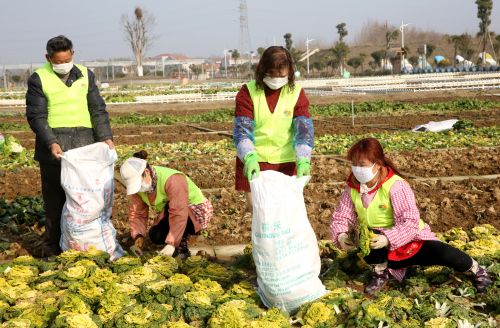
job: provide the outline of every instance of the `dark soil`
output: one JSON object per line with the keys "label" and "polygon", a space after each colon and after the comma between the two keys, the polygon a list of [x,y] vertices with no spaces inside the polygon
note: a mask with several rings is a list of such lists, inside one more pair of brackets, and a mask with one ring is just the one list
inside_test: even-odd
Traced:
{"label": "dark soil", "polygon": [[403,151],[399,153],[390,154],[389,156],[401,171],[410,173],[416,176],[426,177],[485,175],[500,174],[500,148],[487,149],[475,147],[465,150],[424,151],[420,150],[414,151]]}
{"label": "dark soil", "polygon": [[[497,125],[500,125],[500,110],[494,109],[495,110],[471,111],[458,112],[450,114],[425,114],[425,113],[413,115],[392,116],[362,117],[355,117],[355,125],[372,124],[376,124],[382,126],[405,129],[410,130],[414,128],[418,125],[426,124],[432,121],[436,122],[453,119],[469,119],[474,122],[475,127],[489,127]],[[334,122],[351,124],[352,120],[351,118],[330,118],[327,120]]]}
{"label": "dark soil", "polygon": [[[477,225],[487,223],[499,228],[500,194],[500,178],[493,180],[468,180],[457,182],[438,181],[414,182],[413,187],[422,219],[436,232],[443,232],[454,227],[462,227],[465,231]],[[208,229],[209,235],[207,241],[211,241],[217,244],[235,244],[250,242],[251,220],[243,194],[233,190],[224,189],[211,195],[214,206],[214,216]],[[337,206],[345,185],[312,184],[305,188],[304,196],[309,220],[319,240],[330,238],[329,226],[333,211]]]}
{"label": "dark soil", "polygon": [[[500,178],[492,180],[466,180],[458,182],[440,181],[414,181],[412,185],[422,217],[435,232],[442,232],[452,227],[461,227],[469,229],[476,225],[488,223],[500,229]],[[246,243],[250,241],[251,219],[243,192],[234,191],[234,160],[223,161],[171,162],[167,166],[185,172],[204,192],[206,197],[212,201],[214,206],[214,216],[207,230],[210,235],[202,243],[217,245]],[[472,174],[498,174],[498,160],[494,158],[499,155],[500,149],[482,149],[472,148],[468,150],[458,150],[427,152],[421,151],[394,153],[390,155],[402,171],[419,176],[455,176]],[[305,189],[304,195],[309,218],[318,239],[329,239],[329,222],[345,187],[344,183],[350,171],[350,165],[332,158],[322,157],[315,157],[313,161],[311,182]],[[35,196],[41,194],[40,176],[38,169],[24,169],[17,173],[4,172],[0,180],[0,197],[11,200],[21,195]],[[128,221],[128,217],[130,202],[125,193],[125,187],[115,180],[115,199],[112,218],[120,243],[125,247],[132,245]],[[32,228],[20,227],[18,236],[7,230],[2,233],[2,238],[17,243],[31,254],[39,256],[41,242],[43,238],[43,228]],[[149,240],[146,249],[157,249]],[[156,214],[151,210],[150,215],[150,225]],[[221,190],[207,190],[205,189],[225,188]],[[479,163],[483,163],[485,167],[477,167]]]}

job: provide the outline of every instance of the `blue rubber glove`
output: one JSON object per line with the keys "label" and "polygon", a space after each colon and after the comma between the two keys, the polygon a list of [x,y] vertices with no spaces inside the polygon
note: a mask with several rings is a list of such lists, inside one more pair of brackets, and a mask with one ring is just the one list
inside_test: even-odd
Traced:
{"label": "blue rubber glove", "polygon": [[308,158],[302,157],[296,162],[297,178],[301,178],[301,177],[310,175],[311,166]]}
{"label": "blue rubber glove", "polygon": [[250,182],[254,173],[255,173],[257,178],[259,177],[260,169],[257,153],[253,152],[249,152],[251,153],[246,154],[244,158],[244,166],[243,171],[244,175],[248,180]]}

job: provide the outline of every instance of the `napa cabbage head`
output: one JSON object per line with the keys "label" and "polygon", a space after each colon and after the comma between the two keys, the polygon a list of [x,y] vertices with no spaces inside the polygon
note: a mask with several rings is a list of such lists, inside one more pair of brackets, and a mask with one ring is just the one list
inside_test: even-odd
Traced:
{"label": "napa cabbage head", "polygon": [[307,311],[303,319],[307,325],[308,324],[313,325],[319,322],[323,322],[327,321],[332,313],[328,306],[325,303],[319,302],[312,304]]}
{"label": "napa cabbage head", "polygon": [[450,328],[455,327],[455,325],[452,319],[440,317],[436,317],[438,318],[433,318],[425,322],[425,328]]}
{"label": "napa cabbage head", "polygon": [[125,283],[123,284],[117,283],[116,286],[118,293],[121,293],[129,295],[135,295],[139,293],[140,291],[140,289],[132,284]]}
{"label": "napa cabbage head", "polygon": [[14,266],[8,272],[5,276],[7,279],[12,280],[18,280],[16,279],[22,280],[31,278],[35,276],[35,274],[29,267],[25,266]]}
{"label": "napa cabbage head", "polygon": [[141,306],[136,306],[131,312],[127,313],[124,317],[125,321],[129,324],[144,325],[151,321],[153,318],[153,313],[146,308]]}
{"label": "napa cabbage head", "polygon": [[72,266],[74,267],[67,268],[67,269],[63,271],[66,276],[70,278],[77,279],[81,279],[85,278],[86,272],[87,274],[87,269],[83,266]]}
{"label": "napa cabbage head", "polygon": [[129,283],[137,286],[143,283],[150,281],[156,280],[157,278],[157,274],[153,273],[151,269],[149,268],[141,267],[137,267],[133,269],[123,278],[122,282],[125,283]]}
{"label": "napa cabbage head", "polygon": [[73,315],[68,315],[66,319],[66,322],[70,328],[99,328],[96,324],[88,314],[71,314]]}
{"label": "napa cabbage head", "polygon": [[189,292],[184,295],[185,298],[190,302],[198,306],[203,307],[211,306],[211,302],[210,299],[206,293],[199,291],[195,292]]}
{"label": "napa cabbage head", "polygon": [[12,319],[3,323],[1,327],[4,328],[29,328],[33,327],[32,322],[30,319],[22,318],[16,318]]}
{"label": "napa cabbage head", "polygon": [[63,299],[64,304],[60,309],[60,314],[88,314],[88,315],[92,314],[92,312],[89,305],[88,305],[78,296],[73,294],[69,294]]}

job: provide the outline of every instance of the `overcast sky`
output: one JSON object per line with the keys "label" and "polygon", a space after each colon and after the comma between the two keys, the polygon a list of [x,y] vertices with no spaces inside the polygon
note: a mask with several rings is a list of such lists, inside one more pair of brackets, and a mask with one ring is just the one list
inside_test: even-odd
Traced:
{"label": "overcast sky", "polygon": [[[154,56],[163,53],[183,54],[192,57],[222,56],[223,48],[233,49],[238,48],[239,32],[239,0],[195,0],[181,1],[95,0],[77,1],[48,0],[42,1],[28,0],[0,0],[0,6],[2,31],[0,35],[0,63],[39,62],[44,61],[45,47],[48,38],[63,34],[73,41],[77,60],[107,59],[133,56],[129,46],[124,40],[123,31],[119,24],[122,13],[132,14],[135,6],[140,5],[155,14],[156,20],[155,33],[160,36],[147,55]],[[477,8],[473,0],[423,0],[417,1],[361,0],[353,1],[323,0],[247,0],[250,37],[253,50],[272,45],[275,36],[277,45],[284,45],[283,35],[291,32],[293,39],[319,38],[325,41],[334,41],[337,37],[335,26],[345,21],[349,34],[345,41],[352,42],[356,33],[367,19],[388,20],[390,24],[400,24],[402,20],[422,28],[429,27],[441,32],[451,34],[460,34],[466,31],[474,35],[478,30]],[[500,32],[500,4],[495,2],[490,30]]]}

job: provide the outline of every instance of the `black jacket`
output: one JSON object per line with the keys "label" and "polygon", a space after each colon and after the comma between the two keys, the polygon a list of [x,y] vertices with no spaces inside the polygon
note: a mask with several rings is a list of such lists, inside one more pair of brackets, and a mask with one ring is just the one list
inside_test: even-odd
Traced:
{"label": "black jacket", "polygon": [[[60,161],[53,159],[50,150],[51,143],[58,143],[63,152],[72,149],[113,138],[112,134],[105,102],[101,96],[95,82],[95,75],[88,69],[88,76],[89,82],[87,98],[88,108],[90,115],[93,128],[91,129],[83,127],[69,128],[51,128],[47,122],[48,116],[47,99],[43,91],[42,81],[37,73],[32,74],[28,80],[28,88],[26,96],[26,114],[28,122],[31,128],[36,135],[35,152],[34,159],[40,162],[51,164],[59,164]],[[78,67],[73,66],[65,86],[71,87],[75,81],[84,75]]]}

